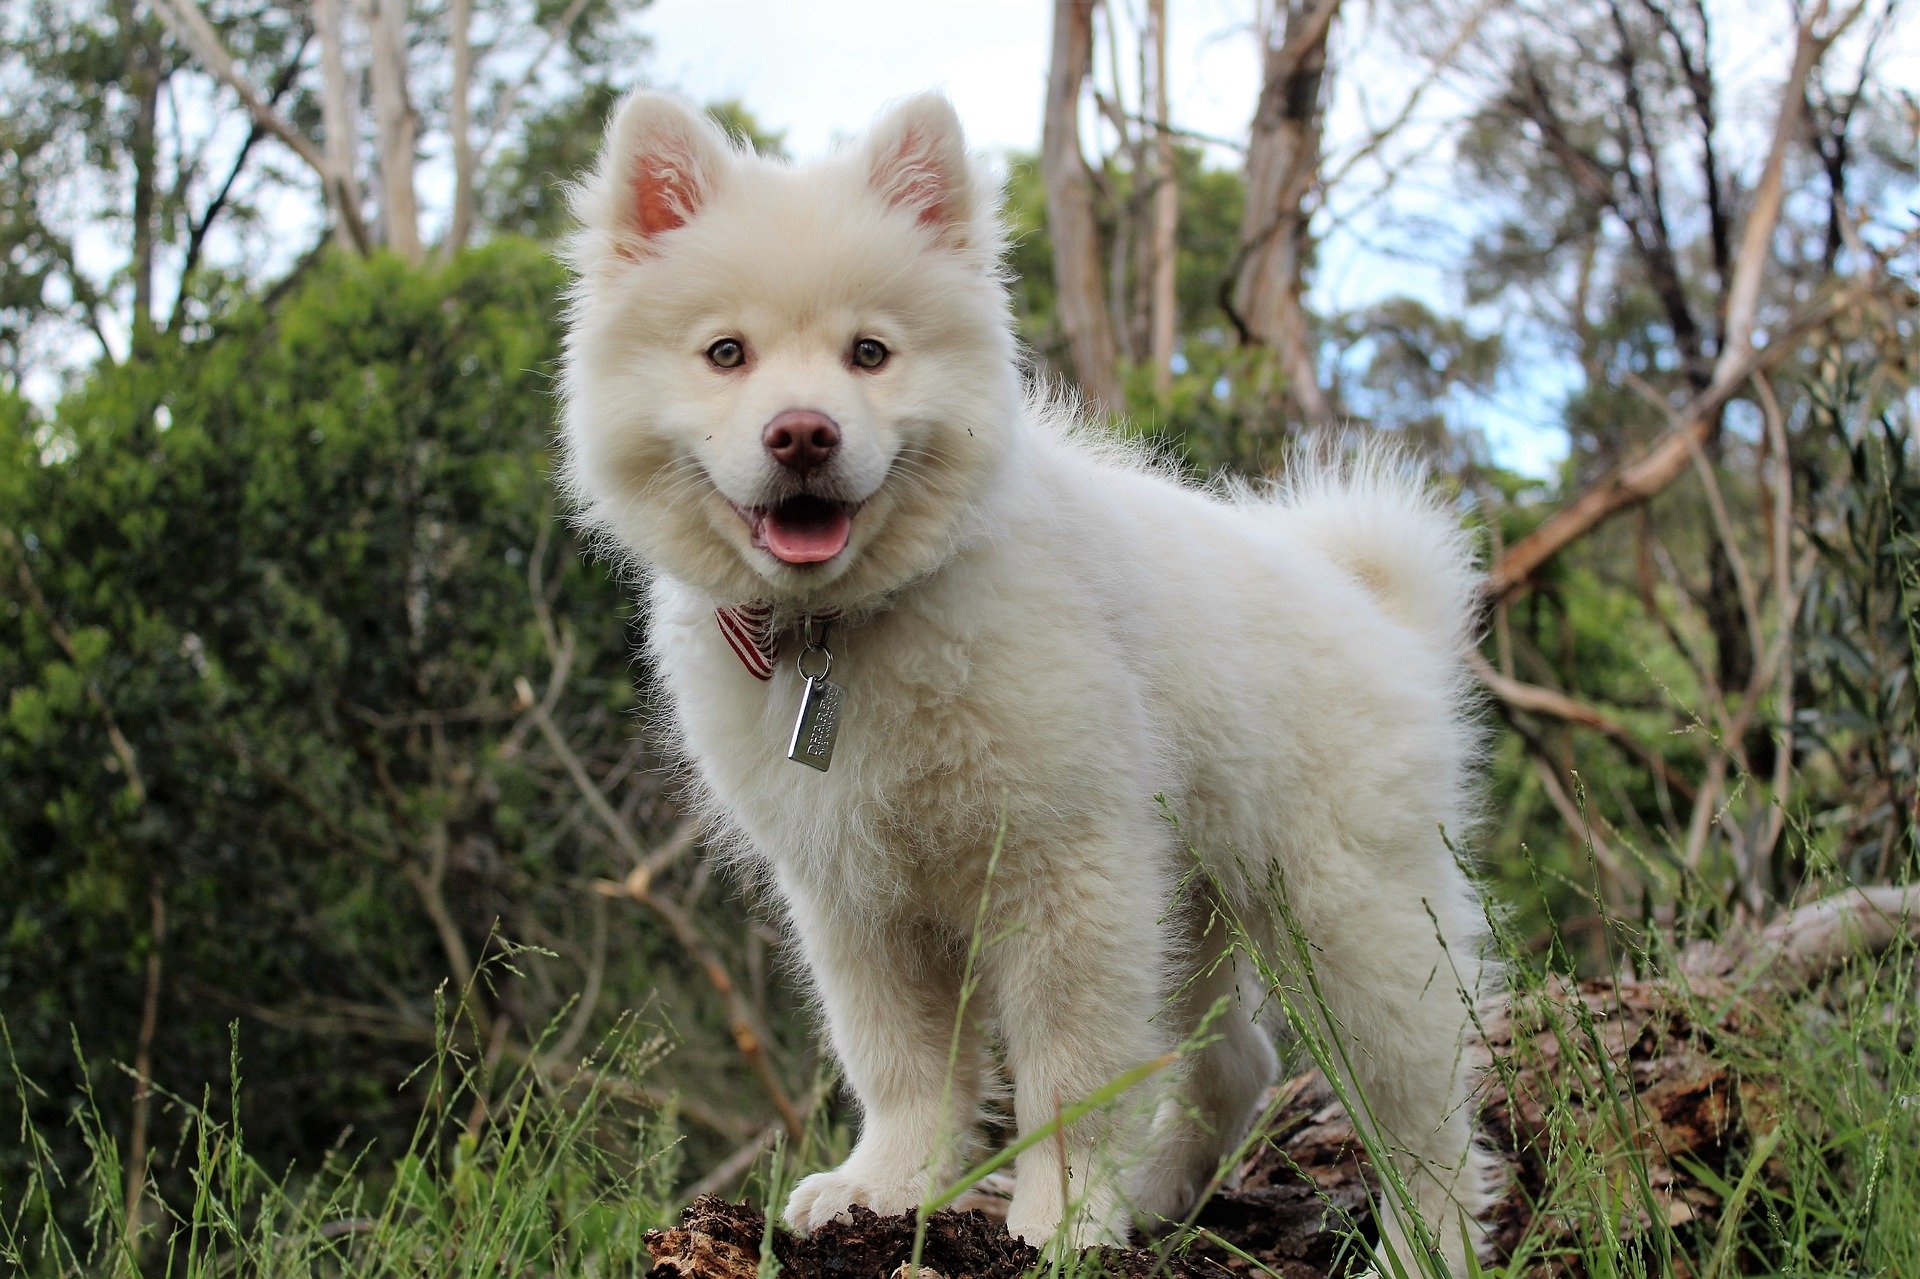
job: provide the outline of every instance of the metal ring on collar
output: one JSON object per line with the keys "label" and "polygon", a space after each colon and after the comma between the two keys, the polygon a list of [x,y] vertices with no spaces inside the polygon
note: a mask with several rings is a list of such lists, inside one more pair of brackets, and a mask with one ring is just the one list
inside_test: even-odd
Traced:
{"label": "metal ring on collar", "polygon": [[[802,677],[808,679],[824,679],[831,670],[832,654],[821,644],[808,644],[797,658],[797,668]],[[822,660],[818,671],[809,671],[807,667],[807,658],[814,654],[818,654]]]}

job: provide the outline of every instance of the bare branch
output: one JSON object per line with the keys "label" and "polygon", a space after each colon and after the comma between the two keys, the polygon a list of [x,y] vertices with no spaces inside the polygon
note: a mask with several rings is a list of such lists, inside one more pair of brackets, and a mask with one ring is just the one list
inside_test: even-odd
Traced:
{"label": "bare branch", "polygon": [[1468,45],[1487,16],[1502,4],[1504,0],[1479,0],[1447,45],[1431,62],[1424,76],[1408,94],[1394,118],[1371,133],[1365,141],[1342,160],[1339,166],[1323,176],[1322,185],[1329,188],[1337,187],[1349,176],[1356,166],[1374,154],[1409,122],[1425,95],[1444,75],[1464,48]]}
{"label": "bare branch", "polygon": [[[209,201],[198,217],[191,218],[174,301],[168,320],[169,329],[177,324],[188,290],[198,266],[207,235],[227,204],[236,183],[244,171],[253,149],[266,133],[256,119],[251,125],[235,156],[221,187]],[[312,33],[305,33],[288,61],[269,88],[267,104],[274,109],[291,89],[297,77]]]}
{"label": "bare branch", "polygon": [[1470,659],[1475,674],[1491,692],[1512,709],[1538,714],[1590,729],[1615,742],[1641,763],[1665,785],[1689,800],[1693,799],[1695,792],[1693,786],[1669,768],[1659,756],[1648,750],[1631,731],[1599,710],[1558,691],[1526,682],[1499,672],[1476,653]]}
{"label": "bare branch", "polygon": [[1522,722],[1509,717],[1509,721],[1520,738],[1544,790],[1576,846],[1586,849],[1610,886],[1625,882],[1624,869],[1600,830],[1596,828],[1587,811],[1570,794],[1562,778],[1560,766],[1553,759],[1541,738]]}
{"label": "bare branch", "polygon": [[243,76],[219,36],[193,0],[154,0],[155,11],[172,34],[190,49],[205,69],[238,95],[257,126],[289,148],[320,177],[329,200],[356,243],[364,248],[369,241],[357,210],[338,188],[325,157],[312,141],[293,128]]}
{"label": "bare branch", "polygon": [[475,169],[484,166],[510,119],[519,97],[534,78],[547,59],[562,42],[586,9],[587,0],[573,0],[548,28],[548,36],[544,45],[497,101],[488,119],[486,130],[479,145],[473,152]]}
{"label": "bare branch", "polygon": [[1796,351],[1800,343],[1861,301],[1873,288],[1877,277],[1866,274],[1830,292],[1786,322],[1763,348],[1749,348],[1738,360],[1724,354],[1713,382],[1673,416],[1669,430],[1642,457],[1616,468],[1511,546],[1489,571],[1485,591],[1490,600],[1508,600],[1530,588],[1532,575],[1569,545],[1618,512],[1639,504],[1663,490],[1689,466],[1694,450],[1703,443],[1720,410],[1750,378],[1773,369]]}
{"label": "bare branch", "polygon": [[[766,1036],[757,1027],[749,1007],[719,957],[685,909],[653,891],[650,884],[642,882],[636,894],[624,883],[610,883],[602,890],[634,900],[662,921],[680,946],[701,969],[722,1000],[736,1046],[780,1116],[793,1142],[804,1140],[804,1120],[780,1082],[765,1051]],[[521,702],[587,803],[616,845],[626,852],[638,867],[650,859],[629,826],[618,815],[542,702],[535,699],[531,686],[522,677],[515,682]]]}
{"label": "bare branch", "polygon": [[1727,293],[1725,335],[1716,374],[1750,354],[1760,289],[1784,195],[1783,176],[1789,149],[1799,136],[1808,78],[1834,38],[1861,12],[1858,5],[1828,32],[1818,30],[1827,13],[1827,0],[1814,0],[1800,23],[1791,70],[1780,97],[1768,156],[1740,240]]}
{"label": "bare branch", "polygon": [[207,70],[237,94],[257,125],[289,147],[323,179],[328,175],[325,159],[315,145],[275,112],[264,97],[243,77],[215,30],[192,0],[155,0],[156,11],[169,30],[190,49]]}

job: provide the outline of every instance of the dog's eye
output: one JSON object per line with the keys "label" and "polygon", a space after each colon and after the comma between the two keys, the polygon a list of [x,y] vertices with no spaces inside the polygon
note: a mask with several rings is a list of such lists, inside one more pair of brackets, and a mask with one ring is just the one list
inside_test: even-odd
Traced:
{"label": "dog's eye", "polygon": [[706,357],[713,366],[720,369],[733,369],[741,366],[745,359],[745,348],[740,340],[733,338],[723,338],[713,343],[706,351]]}
{"label": "dog's eye", "polygon": [[888,361],[890,353],[887,347],[877,339],[863,338],[854,343],[851,354],[852,361],[857,367],[869,370],[877,369]]}

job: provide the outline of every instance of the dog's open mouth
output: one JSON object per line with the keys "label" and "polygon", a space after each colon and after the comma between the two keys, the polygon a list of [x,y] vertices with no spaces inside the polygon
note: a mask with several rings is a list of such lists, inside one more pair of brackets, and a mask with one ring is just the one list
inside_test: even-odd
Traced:
{"label": "dog's open mouth", "polygon": [[734,507],[751,531],[753,544],[766,550],[787,564],[802,565],[829,561],[845,549],[850,537],[852,519],[860,505],[803,494],[769,507]]}

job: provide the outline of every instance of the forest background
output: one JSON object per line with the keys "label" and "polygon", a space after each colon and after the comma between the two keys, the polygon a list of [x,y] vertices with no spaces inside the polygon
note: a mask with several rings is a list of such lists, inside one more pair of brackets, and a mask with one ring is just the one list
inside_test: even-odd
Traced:
{"label": "forest background", "polygon": [[[550,479],[565,197],[619,92],[650,80],[648,11],[603,0],[3,0],[0,37],[0,1008],[13,1090],[1,1099],[0,1186],[84,1172],[111,1145],[131,1236],[176,1218],[197,1184],[189,1132],[230,1110],[243,1072],[249,1157],[283,1174],[359,1150],[390,1179],[438,1085],[419,1063],[449,1049],[478,1066],[463,1132],[526,1092],[586,1085],[679,1135],[668,1190],[743,1170],[780,1141],[845,1118],[767,911],[703,859],[651,733],[632,593],[568,531]],[[1487,693],[1494,805],[1474,853],[1516,938],[1543,972],[1630,977],[1700,937],[1754,933],[1835,892],[1910,885],[1919,858],[1915,657],[1920,651],[1916,99],[1911,15],[1900,0],[1259,0],[1216,38],[1251,42],[1262,72],[1239,134],[1195,134],[1170,109],[1167,29],[1191,16],[1166,0],[1058,0],[1040,114],[1042,147],[1003,162],[1019,324],[1041,374],[1072,385],[1113,430],[1147,436],[1194,474],[1270,474],[1303,438],[1389,435],[1422,454],[1484,542],[1489,573],[1478,675]],[[1335,307],[1315,285],[1332,244],[1384,279],[1403,269],[1439,285]],[[710,109],[755,148],[783,154],[782,128],[734,99]],[[14,1225],[83,1208],[12,1206]]]}

